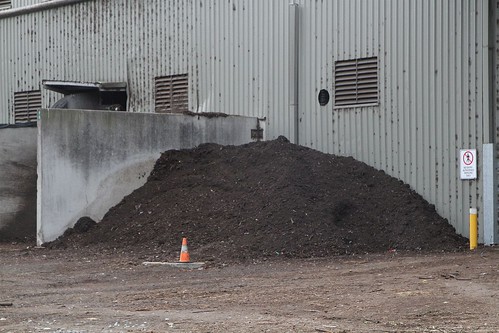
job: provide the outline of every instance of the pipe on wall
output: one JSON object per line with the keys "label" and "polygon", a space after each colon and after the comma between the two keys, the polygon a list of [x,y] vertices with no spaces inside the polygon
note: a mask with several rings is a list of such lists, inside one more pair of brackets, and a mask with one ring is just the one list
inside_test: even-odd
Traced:
{"label": "pipe on wall", "polygon": [[482,156],[482,171],[483,229],[483,241],[485,245],[490,245],[499,244],[499,224],[497,219],[498,213],[498,191],[497,187],[498,181],[497,170],[496,145],[498,142],[498,134],[496,128],[497,120],[496,111],[498,106],[497,101],[497,88],[494,83],[497,82],[497,64],[495,40],[497,33],[497,0],[483,0],[483,8],[488,8],[488,15],[484,15],[482,22],[482,29],[484,32],[482,39],[483,45],[482,74],[483,86],[484,132]]}
{"label": "pipe on wall", "polygon": [[492,90],[494,80],[495,70],[492,59],[494,54],[492,46],[493,44],[493,39],[496,23],[496,16],[494,7],[489,0],[482,0],[482,4],[483,8],[488,10],[487,13],[483,15],[482,26],[482,46],[483,50],[482,55],[482,77],[483,93],[484,125],[483,143],[490,143],[494,142],[494,136],[495,120],[493,104],[491,101],[494,94]]}
{"label": "pipe on wall", "polygon": [[290,141],[296,144],[299,144],[299,112],[298,105],[299,83],[298,79],[299,69],[299,37],[298,4],[294,1],[290,3],[289,18],[289,79],[290,83],[289,88],[289,118],[292,122],[291,126],[293,129],[292,134],[295,138],[290,138]]}

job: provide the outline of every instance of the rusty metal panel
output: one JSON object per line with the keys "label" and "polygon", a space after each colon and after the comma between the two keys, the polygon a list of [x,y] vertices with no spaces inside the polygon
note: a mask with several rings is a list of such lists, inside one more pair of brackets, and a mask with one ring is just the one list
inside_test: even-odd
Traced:
{"label": "rusty metal panel", "polygon": [[379,69],[377,56],[369,58],[360,58],[348,60],[339,60],[335,61],[334,76],[335,106],[338,107],[355,106],[378,103],[378,84],[379,86],[378,73]]}
{"label": "rusty metal panel", "polygon": [[33,90],[35,91],[30,91],[14,92],[14,113],[15,123],[32,122],[37,120],[37,111],[41,108],[42,104],[41,99],[41,90]]}
{"label": "rusty metal panel", "polygon": [[159,77],[155,78],[155,111],[158,113],[181,113],[188,110],[188,74],[181,74],[179,75],[175,75]]}

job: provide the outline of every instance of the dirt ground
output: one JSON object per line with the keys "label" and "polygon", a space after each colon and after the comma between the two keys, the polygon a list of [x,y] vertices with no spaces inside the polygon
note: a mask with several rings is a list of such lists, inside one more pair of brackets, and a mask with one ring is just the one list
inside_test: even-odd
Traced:
{"label": "dirt ground", "polygon": [[[329,155],[291,144],[285,137],[238,146],[201,145],[195,149],[165,152],[157,162],[146,184],[125,198],[97,223],[83,217],[59,239],[42,249],[22,245],[0,244],[0,332],[336,332],[499,332],[499,248],[483,248],[473,252],[466,250],[467,241],[420,196],[407,185],[352,158]],[[180,239],[188,236],[191,259],[206,261],[208,266],[199,270],[182,270],[160,266],[144,266],[143,261],[170,261],[179,259]]]}
{"label": "dirt ground", "polygon": [[392,251],[381,254],[347,255],[316,259],[290,258],[273,258],[254,264],[232,264],[225,266],[213,266],[200,270],[181,270],[159,266],[142,266],[145,256],[128,252],[100,253],[84,250],[54,250],[29,248],[25,245],[10,245],[2,244],[0,250],[0,332],[269,332],[499,332],[499,248],[479,248],[476,252],[465,251],[454,253],[403,253]]}

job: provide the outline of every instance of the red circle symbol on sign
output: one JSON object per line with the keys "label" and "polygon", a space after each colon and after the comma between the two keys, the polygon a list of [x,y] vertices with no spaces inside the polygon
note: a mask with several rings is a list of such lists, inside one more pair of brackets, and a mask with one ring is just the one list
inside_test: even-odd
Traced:
{"label": "red circle symbol on sign", "polygon": [[474,160],[473,152],[467,151],[463,154],[463,160],[464,164],[468,166],[472,164]]}

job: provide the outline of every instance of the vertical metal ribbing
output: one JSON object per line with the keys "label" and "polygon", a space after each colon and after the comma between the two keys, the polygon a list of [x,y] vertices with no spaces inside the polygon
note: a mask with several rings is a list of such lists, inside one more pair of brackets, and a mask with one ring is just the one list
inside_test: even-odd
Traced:
{"label": "vertical metal ribbing", "polygon": [[298,144],[300,143],[299,136],[299,111],[298,107],[299,97],[299,43],[299,35],[298,8],[299,10],[298,4],[293,1],[289,7],[289,77],[290,84],[289,89],[289,117],[294,120],[292,122],[294,128],[292,132],[294,137],[290,138],[291,142]]}

